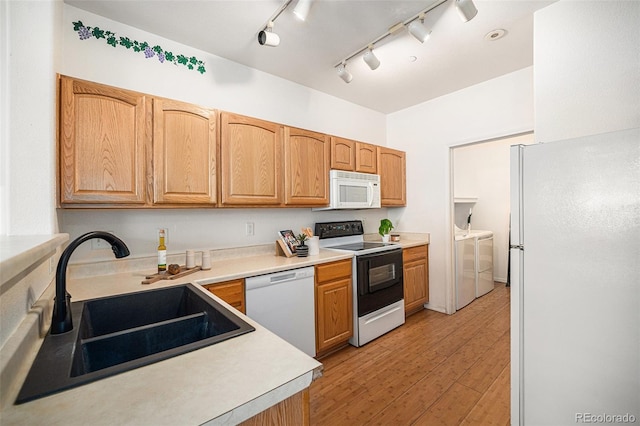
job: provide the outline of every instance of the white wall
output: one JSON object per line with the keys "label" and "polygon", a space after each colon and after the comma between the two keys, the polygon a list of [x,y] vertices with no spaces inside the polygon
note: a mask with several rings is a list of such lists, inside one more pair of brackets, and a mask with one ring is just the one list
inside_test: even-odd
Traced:
{"label": "white wall", "polygon": [[60,37],[59,26],[62,15],[62,2],[57,0],[36,1],[16,1],[2,2],[2,52],[1,79],[2,89],[0,99],[2,114],[0,125],[0,136],[2,140],[2,150],[0,186],[1,213],[0,218],[0,233],[8,235],[23,235],[48,234],[56,232],[55,209],[55,141],[55,102],[56,96],[55,75],[60,49]]}
{"label": "white wall", "polygon": [[591,1],[587,2],[561,1],[537,12],[534,21],[535,113],[535,126],[536,138],[540,143],[632,128],[640,126],[640,4],[636,1]]}
{"label": "white wall", "polygon": [[533,127],[533,69],[529,67],[389,115],[387,123],[387,146],[407,151],[407,189],[408,207],[389,212],[399,231],[431,232],[430,259],[430,296],[429,308],[449,313],[454,312],[452,256],[452,199],[450,156],[449,147],[531,131]]}
{"label": "white wall", "polygon": [[[384,115],[265,73],[235,63],[117,22],[65,5],[62,31],[63,35],[63,48],[60,72],[66,75],[233,112],[303,128],[382,145],[386,144],[386,120]],[[344,219],[365,218],[365,232],[377,232],[378,220],[386,216],[386,209],[356,212],[313,212],[308,208],[289,209],[211,209],[96,211],[79,211],[59,210],[61,231],[70,233],[71,240],[84,232],[98,228],[115,232],[128,244],[134,257],[153,255],[156,247],[157,227],[169,228],[168,248],[170,253],[183,251],[188,248],[210,249],[269,243],[275,241],[277,229],[299,230],[301,226],[312,226],[316,222]],[[121,47],[113,48],[102,41],[91,39],[81,41],[73,29],[72,22],[80,20],[86,25],[112,31],[119,35],[161,46],[166,50],[195,56],[206,61],[207,72],[203,75],[180,66],[159,63],[155,58],[145,60],[144,56]],[[111,250],[90,250],[90,244],[85,244],[75,252],[72,262],[112,259]],[[245,237],[245,222],[255,222],[255,237]]]}
{"label": "white wall", "polygon": [[534,137],[532,133],[453,148],[453,174],[454,196],[477,196],[477,202],[473,204],[454,204],[454,216],[456,225],[461,228],[465,227],[470,208],[473,208],[471,225],[473,230],[491,230],[494,234],[493,243],[494,281],[507,282],[509,240],[510,188],[510,146],[518,144],[528,145],[534,142]]}

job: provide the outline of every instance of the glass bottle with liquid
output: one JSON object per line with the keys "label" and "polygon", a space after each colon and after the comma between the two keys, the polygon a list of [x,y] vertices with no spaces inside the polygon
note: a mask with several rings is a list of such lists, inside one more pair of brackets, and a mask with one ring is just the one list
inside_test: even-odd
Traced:
{"label": "glass bottle with liquid", "polygon": [[167,268],[167,263],[166,259],[167,251],[165,244],[165,230],[160,228],[159,233],[159,244],[157,249],[158,257],[158,273],[166,272]]}

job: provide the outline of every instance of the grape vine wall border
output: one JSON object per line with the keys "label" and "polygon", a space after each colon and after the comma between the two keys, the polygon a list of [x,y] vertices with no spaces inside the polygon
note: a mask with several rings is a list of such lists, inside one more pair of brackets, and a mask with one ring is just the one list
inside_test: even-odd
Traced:
{"label": "grape vine wall border", "polygon": [[164,50],[160,45],[151,46],[146,41],[140,42],[136,40],[132,40],[127,37],[116,37],[115,33],[95,27],[85,26],[81,21],[73,22],[73,30],[78,33],[80,40],[85,40],[94,37],[98,40],[103,38],[109,46],[115,47],[122,46],[135,52],[143,52],[146,59],[156,57],[160,63],[170,63],[183,65],[192,70],[196,70],[203,75],[206,72],[205,63],[193,56],[187,57],[181,54],[176,55],[172,52]]}

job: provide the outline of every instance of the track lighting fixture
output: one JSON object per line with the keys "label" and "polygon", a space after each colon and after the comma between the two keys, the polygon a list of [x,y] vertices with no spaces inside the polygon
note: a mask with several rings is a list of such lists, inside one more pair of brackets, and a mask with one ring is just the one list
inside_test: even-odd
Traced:
{"label": "track lighting fixture", "polygon": [[476,16],[478,11],[472,0],[455,0],[455,4],[461,18],[464,22],[468,22]]}
{"label": "track lighting fixture", "polygon": [[274,25],[273,21],[270,21],[265,29],[258,33],[258,41],[260,45],[264,45],[274,47],[279,45],[280,39],[278,35],[272,31]]}
{"label": "track lighting fixture", "polygon": [[424,14],[416,19],[409,23],[407,28],[410,34],[418,40],[419,42],[424,43],[429,37],[431,33],[423,24],[424,20]]}
{"label": "track lighting fixture", "polygon": [[372,50],[373,46],[369,46],[368,50],[366,52],[363,56],[363,58],[364,62],[368,65],[371,70],[374,70],[378,68],[380,64],[380,62]]}
{"label": "track lighting fixture", "polygon": [[353,77],[351,73],[349,73],[346,69],[346,64],[342,63],[336,67],[337,71],[339,77],[346,83],[350,83]]}
{"label": "track lighting fixture", "polygon": [[293,8],[293,13],[299,20],[304,21],[306,20],[308,14],[313,0],[298,0],[298,1],[294,9]]}
{"label": "track lighting fixture", "polygon": [[[365,63],[373,70],[377,69],[381,63],[373,51],[373,47],[386,38],[406,29],[415,38],[422,43],[428,39],[431,33],[430,29],[424,25],[425,15],[429,12],[443,4],[447,3],[448,0],[436,0],[436,2],[427,8],[403,21],[399,22],[392,26],[383,34],[366,45],[347,56],[334,66],[339,76],[347,83],[351,82],[353,76],[346,69],[346,62],[361,54]],[[472,19],[476,16],[478,11],[472,0],[453,0],[459,13],[464,21],[466,22]],[[304,0],[299,0],[300,3]],[[290,2],[294,0],[287,0]]]}

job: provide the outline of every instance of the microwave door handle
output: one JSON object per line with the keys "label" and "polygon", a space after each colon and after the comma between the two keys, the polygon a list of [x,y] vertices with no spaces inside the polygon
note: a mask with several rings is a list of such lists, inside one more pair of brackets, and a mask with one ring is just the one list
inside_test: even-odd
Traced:
{"label": "microwave door handle", "polygon": [[367,191],[369,203],[368,202],[369,207],[371,207],[373,203],[373,184],[372,182],[368,182]]}

